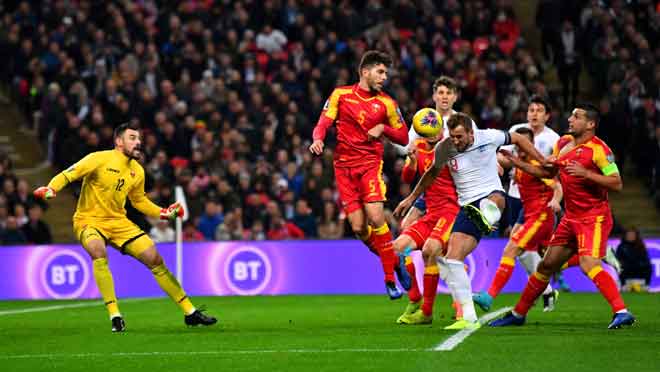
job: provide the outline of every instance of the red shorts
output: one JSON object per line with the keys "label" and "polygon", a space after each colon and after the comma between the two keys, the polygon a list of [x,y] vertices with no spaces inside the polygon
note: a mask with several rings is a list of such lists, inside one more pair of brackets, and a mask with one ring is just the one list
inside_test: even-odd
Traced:
{"label": "red shorts", "polygon": [[415,241],[417,249],[421,249],[428,238],[439,240],[445,245],[446,245],[449,239],[454,221],[458,212],[458,208],[446,208],[442,211],[437,213],[427,214],[416,221],[400,234],[407,235]]}
{"label": "red shorts", "polygon": [[386,201],[386,186],[382,177],[382,160],[380,164],[376,164],[368,166],[354,167],[335,167],[336,184],[344,211],[348,214],[362,208],[365,203]]}
{"label": "red shorts", "polygon": [[526,251],[537,251],[540,245],[546,246],[551,237],[552,237],[554,225],[554,214],[551,212],[545,211],[540,213],[527,216],[524,217],[524,224],[511,237],[511,239],[517,246]]}
{"label": "red shorts", "polygon": [[607,238],[613,226],[613,221],[610,213],[606,215],[602,215],[574,218],[563,217],[553,235],[548,245],[551,246],[564,246],[577,247],[579,256],[588,256],[596,258],[603,258],[606,253]]}

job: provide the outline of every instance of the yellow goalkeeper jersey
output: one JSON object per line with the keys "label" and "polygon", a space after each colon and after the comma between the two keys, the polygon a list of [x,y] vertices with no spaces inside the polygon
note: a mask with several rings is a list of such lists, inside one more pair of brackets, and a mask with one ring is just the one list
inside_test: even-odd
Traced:
{"label": "yellow goalkeeper jersey", "polygon": [[89,154],[79,161],[53,178],[48,186],[58,192],[68,184],[83,177],[81,192],[73,219],[114,219],[126,217],[125,203],[127,196],[134,207],[146,215],[158,218],[161,208],[148,199],[144,190],[145,177],[143,168],[137,161],[126,156],[120,150],[97,151]]}

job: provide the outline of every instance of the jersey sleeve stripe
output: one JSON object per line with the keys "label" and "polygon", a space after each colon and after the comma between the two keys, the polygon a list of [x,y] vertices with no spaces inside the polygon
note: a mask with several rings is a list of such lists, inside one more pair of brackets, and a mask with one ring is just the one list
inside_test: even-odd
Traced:
{"label": "jersey sleeve stripe", "polygon": [[382,97],[378,97],[378,100],[382,102],[386,106],[387,112],[388,121],[390,126],[396,129],[400,128],[402,124],[396,106],[392,100]]}

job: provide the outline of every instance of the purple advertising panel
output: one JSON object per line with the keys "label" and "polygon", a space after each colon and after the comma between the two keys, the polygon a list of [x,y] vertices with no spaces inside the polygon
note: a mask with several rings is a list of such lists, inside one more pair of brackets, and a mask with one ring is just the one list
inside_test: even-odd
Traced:
{"label": "purple advertising panel", "polygon": [[[259,242],[242,241],[235,242],[184,243],[183,251],[183,285],[189,295],[269,295],[292,294],[380,294],[384,292],[383,275],[379,261],[359,241],[281,241]],[[0,270],[6,280],[0,281],[0,299],[50,299],[99,298],[93,275],[91,260],[79,245],[51,245],[47,246],[14,246],[0,247]],[[163,295],[148,269],[137,261],[109,248],[109,260],[118,297],[146,297]],[[498,267],[505,240],[483,240],[466,261],[474,291],[487,289]],[[650,287],[651,291],[660,291],[660,239],[648,239],[646,243],[652,261],[653,273]],[[574,291],[596,291],[595,285],[577,268],[565,270],[565,279]],[[504,292],[521,291],[526,282],[526,274],[518,264]],[[170,270],[174,271],[176,264],[175,244],[159,244],[158,248]],[[415,262],[421,267],[421,258],[417,251],[414,255]],[[422,285],[422,270],[418,270],[418,282]],[[447,292],[446,286],[442,282],[438,291]],[[612,239],[611,244],[616,245],[617,241]]]}

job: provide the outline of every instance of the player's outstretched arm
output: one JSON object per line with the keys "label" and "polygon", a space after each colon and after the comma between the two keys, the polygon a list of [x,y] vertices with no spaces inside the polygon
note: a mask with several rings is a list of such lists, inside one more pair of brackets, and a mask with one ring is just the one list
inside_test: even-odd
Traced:
{"label": "player's outstretched arm", "polygon": [[501,149],[500,148],[499,153],[511,162],[512,165],[520,169],[525,172],[542,179],[551,179],[555,177],[558,170],[555,166],[551,168],[538,166],[522,160],[507,150]]}
{"label": "player's outstretched arm", "polygon": [[138,174],[139,180],[129,192],[128,197],[134,207],[139,211],[149,217],[157,217],[164,220],[173,220],[177,217],[183,217],[184,211],[181,205],[177,202],[166,208],[162,208],[151,201],[146,195],[144,188],[144,172],[142,169]]}
{"label": "player's outstretched arm", "polygon": [[529,141],[526,137],[518,133],[510,133],[511,137],[511,142],[516,145],[535,160],[542,164],[544,164],[546,160],[544,156],[534,147],[533,143]]}
{"label": "player's outstretched arm", "polygon": [[80,179],[94,170],[103,163],[103,156],[99,155],[99,153],[91,153],[73,165],[61,172],[51,179],[47,186],[42,186],[34,190],[33,195],[38,198],[46,200],[54,198],[56,194],[70,183]]}
{"label": "player's outstretched arm", "polygon": [[548,202],[548,206],[554,211],[552,212],[559,213],[561,210],[561,202],[563,198],[563,189],[560,182],[559,183],[557,179],[552,180],[550,185],[553,190],[553,195],[552,199]]}
{"label": "player's outstretched arm", "polygon": [[420,180],[415,187],[411,194],[404,199],[399,204],[395,209],[393,213],[395,217],[399,218],[404,216],[407,211],[412,205],[419,196],[424,192],[437,176],[440,172],[440,168],[437,168],[432,166],[426,171]]}

